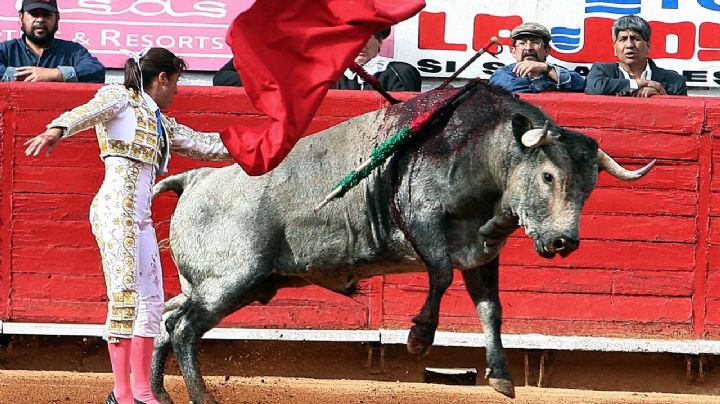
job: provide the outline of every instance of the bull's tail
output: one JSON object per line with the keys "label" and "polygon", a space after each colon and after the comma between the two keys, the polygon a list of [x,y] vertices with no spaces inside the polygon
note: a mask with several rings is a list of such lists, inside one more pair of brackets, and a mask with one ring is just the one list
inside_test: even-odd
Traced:
{"label": "bull's tail", "polygon": [[167,177],[153,186],[153,199],[159,194],[171,190],[178,194],[178,196],[182,195],[183,191],[199,178],[209,173],[213,168],[205,167],[187,171],[179,174]]}

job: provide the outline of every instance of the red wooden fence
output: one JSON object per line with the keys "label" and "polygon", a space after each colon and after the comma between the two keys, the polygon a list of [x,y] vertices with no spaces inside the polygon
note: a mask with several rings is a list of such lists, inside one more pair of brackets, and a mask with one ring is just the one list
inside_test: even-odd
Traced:
{"label": "red wooden fence", "polygon": [[[581,228],[582,247],[568,258],[547,260],[534,255],[531,241],[520,232],[512,236],[501,257],[501,292],[505,333],[632,337],[720,339],[720,191],[720,177],[716,165],[720,160],[720,99],[667,97],[647,99],[589,96],[581,94],[542,94],[522,97],[544,109],[556,122],[594,137],[607,152],[633,168],[657,157],[658,166],[640,182],[624,183],[603,174],[584,211]],[[87,219],[90,201],[101,182],[103,173],[93,132],[88,131],[62,142],[50,158],[26,158],[22,143],[60,113],[91,98],[97,85],[81,85],[4,83],[0,87],[0,321],[96,324],[103,322],[106,302],[99,258]],[[268,306],[252,305],[230,316],[222,326],[260,328],[374,330],[382,328],[407,329],[425,297],[427,282],[426,274],[381,276],[362,282],[359,294],[350,299],[316,287],[281,291]],[[241,89],[233,88],[182,87],[170,114],[199,130],[218,130],[232,123],[251,124],[259,120]],[[385,106],[380,97],[370,92],[331,92],[310,129],[325,128],[359,114]],[[458,276],[442,302],[441,330],[477,332],[482,328]],[[154,212],[160,239],[167,236],[167,221],[176,200],[166,193],[155,202]],[[163,256],[167,295],[179,293],[178,277],[167,252]],[[203,164],[176,156],[172,161],[172,174]]]}

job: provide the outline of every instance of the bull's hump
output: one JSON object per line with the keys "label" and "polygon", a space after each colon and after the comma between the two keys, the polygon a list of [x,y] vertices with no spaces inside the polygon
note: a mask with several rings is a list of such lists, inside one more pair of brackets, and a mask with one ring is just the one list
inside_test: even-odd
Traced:
{"label": "bull's hump", "polygon": [[419,95],[389,109],[388,114],[391,116],[395,116],[406,124],[410,123],[414,119],[436,108],[460,90],[456,88],[448,88],[450,89],[433,90]]}

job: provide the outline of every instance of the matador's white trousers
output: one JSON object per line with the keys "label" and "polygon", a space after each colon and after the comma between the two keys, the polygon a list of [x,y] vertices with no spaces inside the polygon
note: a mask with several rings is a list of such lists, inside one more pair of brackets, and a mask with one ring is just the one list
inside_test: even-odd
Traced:
{"label": "matador's white trousers", "polygon": [[151,210],[152,187],[155,180],[155,169],[152,165],[135,161],[127,158],[110,156],[105,158],[105,179],[91,205],[90,214],[91,225],[100,251],[109,302],[104,337],[110,342],[117,342],[117,338],[129,338],[133,336],[152,337],[158,336],[164,300],[161,266],[155,232],[152,225]]}

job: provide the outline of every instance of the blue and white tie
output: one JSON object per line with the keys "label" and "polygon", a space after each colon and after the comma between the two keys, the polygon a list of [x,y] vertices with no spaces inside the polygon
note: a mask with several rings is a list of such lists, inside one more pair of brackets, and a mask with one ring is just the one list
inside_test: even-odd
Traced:
{"label": "blue and white tie", "polygon": [[162,132],[163,130],[162,125],[161,114],[159,109],[158,108],[155,112],[157,122],[156,126],[157,130],[157,133],[159,137],[162,137]]}

